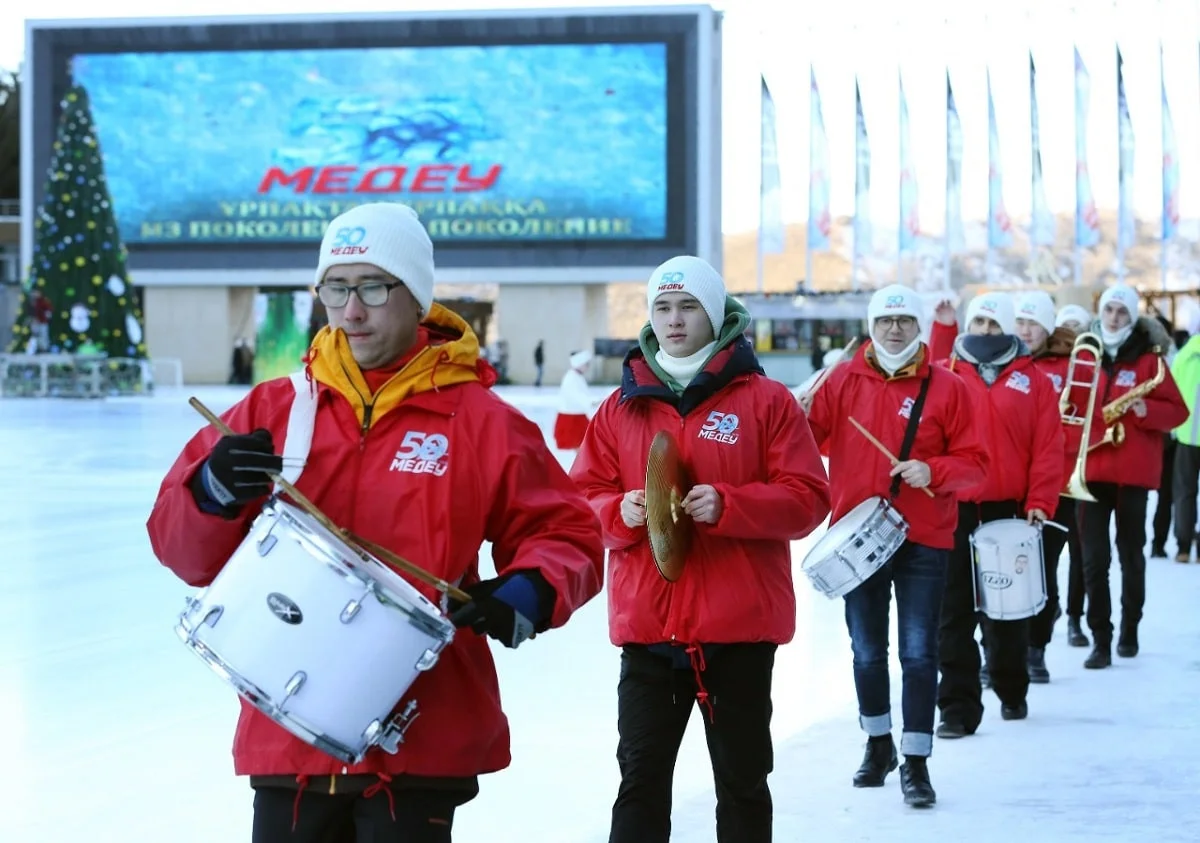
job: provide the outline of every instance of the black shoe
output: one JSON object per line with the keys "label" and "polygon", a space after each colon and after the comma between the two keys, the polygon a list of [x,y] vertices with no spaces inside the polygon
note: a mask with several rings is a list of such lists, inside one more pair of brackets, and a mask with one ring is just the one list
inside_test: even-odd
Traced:
{"label": "black shoe", "polygon": [[1029,681],[1036,684],[1046,684],[1050,682],[1050,676],[1045,664],[1045,648],[1035,647],[1028,648],[1027,665],[1027,669]]}
{"label": "black shoe", "polygon": [[932,807],[936,801],[936,794],[931,784],[928,771],[926,758],[919,756],[906,756],[906,763],[900,767],[901,785],[905,803],[913,807]]}
{"label": "black shoe", "polygon": [[1132,658],[1137,656],[1139,651],[1139,645],[1136,627],[1133,628],[1123,629],[1119,637],[1117,647],[1117,655],[1123,658]]}
{"label": "black shoe", "polygon": [[1112,663],[1112,659],[1110,645],[1097,642],[1092,651],[1083,664],[1086,669],[1101,669],[1110,667]]}
{"label": "black shoe", "polygon": [[853,778],[853,786],[858,787],[883,787],[888,773],[896,769],[898,765],[898,756],[891,734],[869,738],[862,763]]}
{"label": "black shoe", "polygon": [[1028,707],[1026,702],[1023,701],[1014,705],[1002,704],[1001,709],[1001,717],[1005,720],[1022,720],[1026,718],[1028,714]]}
{"label": "black shoe", "polygon": [[1068,644],[1074,647],[1087,647],[1090,643],[1088,638],[1082,631],[1080,618],[1075,617],[1068,618],[1067,636]]}
{"label": "black shoe", "polygon": [[1164,544],[1152,544],[1151,559],[1163,559],[1167,558],[1167,555]]}
{"label": "black shoe", "polygon": [[953,720],[944,720],[937,725],[936,734],[939,738],[952,739],[962,738],[973,733],[963,723]]}

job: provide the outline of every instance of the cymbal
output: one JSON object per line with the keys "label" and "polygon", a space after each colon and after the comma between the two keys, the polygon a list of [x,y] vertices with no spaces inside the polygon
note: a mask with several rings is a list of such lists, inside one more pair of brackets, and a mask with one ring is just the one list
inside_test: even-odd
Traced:
{"label": "cymbal", "polygon": [[648,454],[645,487],[648,532],[653,559],[662,577],[669,582],[675,582],[682,575],[693,532],[691,518],[683,511],[682,502],[692,487],[675,438],[666,431],[659,431],[654,437]]}

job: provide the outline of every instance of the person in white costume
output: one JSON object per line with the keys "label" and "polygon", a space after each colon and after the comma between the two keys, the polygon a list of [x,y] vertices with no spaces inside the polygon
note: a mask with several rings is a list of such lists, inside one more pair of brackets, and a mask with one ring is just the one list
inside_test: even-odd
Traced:
{"label": "person in white costume", "polygon": [[586,371],[593,357],[592,351],[582,350],[573,353],[570,357],[570,367],[561,380],[558,398],[558,411],[554,428],[554,435],[556,447],[562,450],[577,450],[582,443],[589,420],[595,411],[590,397]]}

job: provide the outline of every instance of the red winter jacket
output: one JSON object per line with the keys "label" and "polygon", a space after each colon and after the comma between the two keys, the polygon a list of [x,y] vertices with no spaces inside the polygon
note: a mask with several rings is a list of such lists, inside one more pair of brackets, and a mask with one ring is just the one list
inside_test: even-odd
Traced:
{"label": "red winter jacket", "polygon": [[942,368],[929,366],[923,355],[920,363],[889,378],[867,360],[869,344],[858,351],[849,362],[838,366],[815,395],[808,419],[815,438],[827,449],[833,499],[832,522],[836,522],[857,505],[871,496],[889,497],[891,463],[846,419],[852,416],[898,457],[911,410],[924,377],[932,376],[910,457],[927,463],[930,468],[932,497],[902,482],[894,505],[909,523],[909,541],[938,549],[952,549],[957,517],[956,490],[981,482],[987,461],[973,424],[969,395],[960,380]]}
{"label": "red winter jacket", "polygon": [[[805,418],[787,387],[765,377],[747,340],[739,335],[732,345],[717,354],[679,397],[659,381],[637,348],[627,357],[621,389],[600,405],[570,472],[600,519],[609,556],[609,635],[614,645],[664,643],[701,644],[790,641],[795,632],[796,610],[789,542],[804,537],[821,524],[829,511],[828,480]],[[630,530],[621,519],[620,506],[626,491],[644,489],[647,457],[652,437],[662,429],[674,434],[693,483],[713,485],[722,497],[724,508],[716,524],[694,524],[695,535],[683,575],[673,584],[662,579],[652,558],[645,526]]]}
{"label": "red winter jacket", "polygon": [[[478,361],[478,341],[464,321],[435,303],[423,326],[438,337],[373,395],[350,353],[343,333],[322,329],[310,350],[311,372],[319,390],[314,434],[308,462],[295,485],[336,524],[396,552],[442,579],[470,584],[479,579],[477,556],[482,542],[490,540],[497,572],[536,568],[557,593],[551,625],[559,626],[601,588],[603,549],[596,517],[545,446],[542,431],[488,389],[495,375]],[[395,756],[374,747],[360,764],[349,767],[300,740],[244,702],[232,751],[238,775],[407,774],[434,777],[468,777],[505,768],[510,762],[508,724],[501,707],[495,665],[486,639],[461,628],[434,667],[416,680],[406,697],[419,700],[419,713]],[[234,521],[200,512],[188,486],[219,436],[206,426],[186,446],[164,481],[147,526],[154,552],[162,562],[192,587],[209,585],[238,547],[260,507],[251,504]],[[222,417],[235,431],[271,430],[277,451],[283,449],[294,388],[286,378],[259,385]],[[417,453],[436,433],[449,449],[436,449],[434,470]],[[437,605],[441,596],[427,585],[411,583]]]}
{"label": "red winter jacket", "polygon": [[982,483],[959,491],[959,501],[966,502],[1021,500],[1026,510],[1040,509],[1049,516],[1055,512],[1063,485],[1063,458],[1065,443],[1056,395],[1049,380],[1039,372],[1023,345],[1018,356],[1003,368],[991,387],[984,382],[973,365],[956,357],[940,363],[959,375],[969,391],[974,420],[988,455],[988,471]]}
{"label": "red winter jacket", "polygon": [[1157,490],[1161,481],[1164,435],[1187,420],[1189,412],[1163,357],[1171,340],[1157,320],[1141,317],[1125,343],[1119,348],[1115,360],[1105,352],[1092,428],[1092,443],[1100,442],[1105,432],[1101,408],[1155,376],[1160,360],[1164,368],[1163,382],[1144,398],[1147,414],[1143,419],[1130,409],[1120,418],[1125,431],[1125,441],[1119,446],[1103,445],[1090,452],[1087,458],[1086,482],[1104,482]]}

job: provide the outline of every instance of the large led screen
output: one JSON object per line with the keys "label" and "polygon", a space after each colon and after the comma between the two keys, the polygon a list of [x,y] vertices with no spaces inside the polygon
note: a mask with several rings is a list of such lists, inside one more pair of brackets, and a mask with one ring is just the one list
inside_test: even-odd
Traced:
{"label": "large led screen", "polygon": [[414,205],[436,241],[469,244],[562,241],[659,241],[667,237],[667,49],[664,43],[609,43],[201,52],[152,52],[75,55],[73,77],[88,90],[122,237],[129,244],[273,243],[312,242],[337,213],[357,203],[394,198]]}

